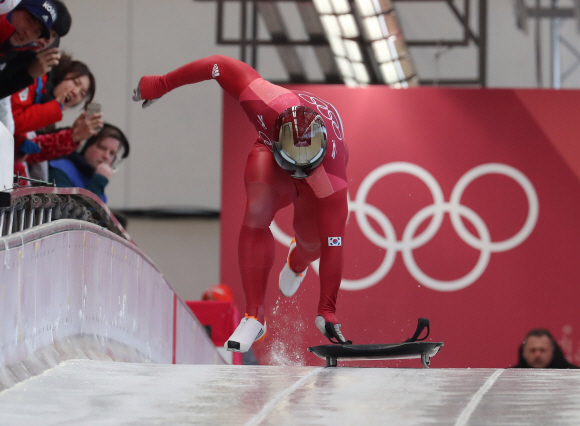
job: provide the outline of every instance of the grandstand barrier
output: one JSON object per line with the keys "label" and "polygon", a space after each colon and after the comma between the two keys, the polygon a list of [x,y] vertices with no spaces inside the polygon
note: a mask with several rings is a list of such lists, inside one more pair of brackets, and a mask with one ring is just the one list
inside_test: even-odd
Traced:
{"label": "grandstand barrier", "polygon": [[14,161],[14,141],[13,136],[1,121],[0,124],[0,151],[3,155],[0,155],[0,191],[7,190],[12,188]]}
{"label": "grandstand barrier", "polygon": [[17,188],[11,194],[12,206],[0,209],[0,293],[0,391],[69,359],[85,359],[184,364],[225,364],[200,323],[190,310],[176,295],[167,281],[153,263],[133,242],[105,205],[89,192],[76,188]]}

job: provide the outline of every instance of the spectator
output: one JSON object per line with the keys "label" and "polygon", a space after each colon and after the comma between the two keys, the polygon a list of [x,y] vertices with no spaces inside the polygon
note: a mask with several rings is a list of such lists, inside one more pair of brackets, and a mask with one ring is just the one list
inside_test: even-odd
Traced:
{"label": "spectator", "polygon": [[[39,78],[30,86],[12,96],[12,109],[15,125],[15,136],[37,130],[62,120],[64,110],[77,106],[84,100],[86,104],[90,103],[94,96],[96,88],[95,79],[87,65],[80,61],[73,60],[71,56],[63,54],[60,59],[59,64],[47,74]],[[94,128],[101,127],[97,124]],[[96,129],[93,134],[97,133]]]}
{"label": "spectator", "polygon": [[578,369],[579,367],[567,361],[561,349],[549,331],[545,329],[532,329],[525,337],[519,349],[519,362],[512,368],[538,368],[561,369]]}
{"label": "spectator", "polygon": [[48,39],[42,38],[36,39],[32,48],[28,50],[18,50],[9,55],[0,58],[0,99],[9,96],[33,84],[34,80],[44,75],[57,65],[60,57],[56,46],[61,38],[67,35],[72,25],[72,19],[65,5],[59,0],[52,0],[57,10],[57,17],[52,26],[49,32],[50,36]]}
{"label": "spectator", "polygon": [[26,51],[20,52],[10,63],[0,64],[0,68],[4,64],[4,69],[0,71],[0,119],[13,134],[15,129],[11,101],[11,95],[21,90],[34,83],[35,78],[41,77],[49,71],[53,66],[57,65],[60,58],[57,48],[50,48],[36,54],[31,51]]}
{"label": "spectator", "polygon": [[23,0],[16,8],[9,13],[0,17],[0,55],[15,48],[25,48],[39,38],[50,39],[50,30],[57,16],[57,10],[55,4],[50,0]]}
{"label": "spectator", "polygon": [[[34,133],[30,133],[54,124],[62,119],[63,110],[76,106],[86,99],[87,105],[92,99],[95,92],[95,80],[87,65],[79,61],[75,61],[68,55],[62,55],[59,64],[49,73],[36,80],[34,84],[11,97],[12,111],[14,120],[15,136],[15,151],[16,155],[15,171],[26,177],[30,175],[24,161],[32,164],[70,154],[84,140],[91,136],[96,134],[103,125],[102,114],[100,113],[89,116],[84,112],[76,119],[72,127],[55,134],[38,136]],[[33,177],[44,180],[48,177],[47,167],[39,167]],[[29,154],[39,154],[34,156]]]}
{"label": "spectator", "polygon": [[[26,139],[21,135],[15,138],[16,145],[20,150],[18,160],[15,164],[15,174],[17,170],[24,177],[29,176],[35,179],[46,181],[48,180],[48,166],[47,161],[72,153],[79,145],[79,141],[83,141],[93,134],[92,128],[90,127],[91,119],[86,119],[86,114],[82,113],[77,119],[71,128],[58,129],[54,131],[37,135],[30,140]],[[40,151],[35,153],[22,155],[22,151],[31,146]],[[102,124],[102,118],[98,120]]]}
{"label": "spectator", "polygon": [[35,43],[39,49],[45,49],[46,47],[55,43],[57,37],[61,38],[67,35],[72,25],[72,18],[65,4],[60,0],[51,0],[56,7],[57,15],[50,32],[50,39],[40,38]]}
{"label": "spectator", "polygon": [[55,182],[58,187],[80,187],[91,191],[106,203],[107,199],[104,191],[115,169],[123,158],[127,158],[129,154],[129,143],[122,131],[113,125],[105,123],[103,129],[96,135],[90,137],[84,145],[80,152],[75,152],[65,157],[49,162],[49,180]]}
{"label": "spectator", "polygon": [[[21,2],[11,0],[0,3],[0,12],[5,13],[16,7],[14,11],[0,17],[0,119],[13,134],[14,130],[14,123],[12,118],[10,100],[5,98],[31,84],[31,75],[28,75],[28,68],[35,60],[35,55],[32,51],[35,47],[34,42],[41,42],[43,36],[50,40],[51,35],[50,31],[58,14],[61,13],[62,17],[59,28],[55,34],[68,30],[66,26],[68,11],[62,2],[57,3],[50,0],[25,0]],[[36,74],[40,66],[47,62],[52,63],[55,59],[48,56],[53,52],[48,52],[39,58],[39,63],[33,68]]]}

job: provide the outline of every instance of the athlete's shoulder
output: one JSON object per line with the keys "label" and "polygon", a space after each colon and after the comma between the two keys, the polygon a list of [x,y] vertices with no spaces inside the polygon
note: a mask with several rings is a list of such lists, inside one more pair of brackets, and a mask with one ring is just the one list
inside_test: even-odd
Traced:
{"label": "athlete's shoulder", "polygon": [[249,89],[257,95],[267,103],[269,103],[272,101],[285,95],[293,95],[293,92],[283,87],[270,82],[266,80],[261,77],[254,79],[249,85]]}

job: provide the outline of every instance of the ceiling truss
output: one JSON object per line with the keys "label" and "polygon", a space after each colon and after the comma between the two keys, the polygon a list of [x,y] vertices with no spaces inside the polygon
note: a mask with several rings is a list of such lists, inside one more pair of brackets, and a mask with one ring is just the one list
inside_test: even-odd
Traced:
{"label": "ceiling truss", "polygon": [[[258,67],[260,49],[267,46],[275,48],[289,77],[288,83],[340,83],[344,82],[317,10],[312,0],[194,0],[198,1],[213,1],[217,3],[217,29],[216,40],[218,45],[238,46],[240,50],[240,59],[256,68]],[[455,39],[448,39],[441,37],[432,37],[421,39],[404,39],[412,59],[413,51],[424,48],[445,47],[452,49],[477,48],[476,62],[477,75],[463,78],[453,78],[423,79],[418,75],[419,85],[465,85],[485,87],[487,83],[486,67],[487,63],[487,0],[391,0],[395,7],[399,3],[440,3],[445,4],[462,29],[462,37]],[[298,40],[291,37],[278,4],[288,2],[295,4],[303,24],[306,38]],[[313,49],[323,76],[323,81],[310,81],[298,51],[299,46],[309,46]],[[369,84],[384,84],[377,69],[377,65],[373,58],[369,43],[361,39],[356,41],[367,47],[362,50],[362,61],[369,71]],[[239,8],[239,33],[237,37],[225,37],[227,4],[237,3]],[[269,39],[258,36],[259,14],[269,34]],[[355,0],[344,0],[353,6]],[[472,19],[470,15],[476,15],[478,19]]]}

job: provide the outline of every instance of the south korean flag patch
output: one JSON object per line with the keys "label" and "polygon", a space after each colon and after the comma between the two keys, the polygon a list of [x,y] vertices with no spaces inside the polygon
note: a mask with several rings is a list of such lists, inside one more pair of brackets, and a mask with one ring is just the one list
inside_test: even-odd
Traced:
{"label": "south korean flag patch", "polygon": [[328,237],[328,246],[342,246],[342,241],[341,237]]}

